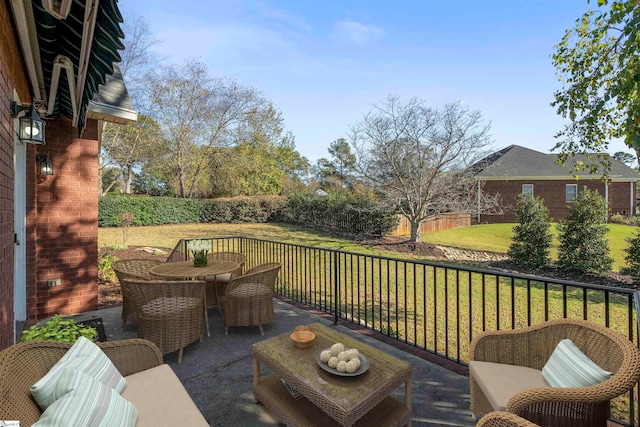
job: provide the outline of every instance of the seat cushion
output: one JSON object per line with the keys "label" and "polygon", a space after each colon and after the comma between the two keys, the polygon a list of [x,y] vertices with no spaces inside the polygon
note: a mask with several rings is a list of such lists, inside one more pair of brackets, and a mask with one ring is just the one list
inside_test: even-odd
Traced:
{"label": "seat cushion", "polygon": [[519,366],[478,361],[469,361],[469,372],[475,380],[494,410],[505,410],[509,399],[516,394],[527,389],[539,387],[550,387],[544,379],[540,370]]}
{"label": "seat cushion", "polygon": [[249,297],[270,296],[272,292],[270,288],[263,284],[257,283],[243,283],[236,287],[232,290],[227,292],[227,297],[239,297],[237,298]]}
{"label": "seat cushion", "polygon": [[214,281],[218,284],[226,284],[230,282],[232,274],[230,273],[226,273],[224,274],[220,274],[211,276],[207,276],[203,279],[208,282],[214,282]]}
{"label": "seat cushion", "polygon": [[163,425],[172,426],[210,426],[207,422],[169,365],[164,364],[126,377],[127,385],[126,389],[122,392],[122,396],[133,404],[138,409],[138,419],[136,427],[155,427]]}
{"label": "seat cushion", "polygon": [[553,387],[585,387],[598,384],[606,380],[614,374],[603,369],[594,362],[587,356],[569,339],[564,339],[559,342],[554,351],[542,370],[542,374],[545,380]]}
{"label": "seat cushion", "polygon": [[196,307],[202,307],[202,300],[197,298],[181,297],[160,297],[152,300],[143,305],[140,310],[144,315],[152,317],[157,316],[169,316],[179,314],[184,311],[193,309]]}

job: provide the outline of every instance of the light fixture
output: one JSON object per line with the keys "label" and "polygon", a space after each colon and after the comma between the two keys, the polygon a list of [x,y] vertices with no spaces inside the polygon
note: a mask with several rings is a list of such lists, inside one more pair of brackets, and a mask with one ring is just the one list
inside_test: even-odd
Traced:
{"label": "light fixture", "polygon": [[11,115],[15,118],[19,118],[19,123],[18,136],[21,141],[32,144],[45,145],[45,122],[41,119],[36,110],[33,106],[29,107],[24,107],[12,101],[11,106]]}
{"label": "light fixture", "polygon": [[53,167],[53,163],[49,155],[50,154],[41,154],[37,153],[36,156],[36,161],[38,164],[40,172],[40,175],[44,177],[48,176],[52,176],[54,173]]}

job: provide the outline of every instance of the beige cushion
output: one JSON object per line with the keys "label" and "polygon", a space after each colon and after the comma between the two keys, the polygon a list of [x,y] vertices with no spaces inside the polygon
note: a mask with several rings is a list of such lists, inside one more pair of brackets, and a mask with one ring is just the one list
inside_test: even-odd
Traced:
{"label": "beige cushion", "polygon": [[136,427],[155,427],[163,425],[170,426],[210,426],[196,406],[171,368],[164,364],[157,367],[131,375],[126,377],[127,385],[121,396],[130,401],[138,409],[138,419]]}
{"label": "beige cushion", "polygon": [[226,273],[224,274],[220,274],[211,276],[207,276],[203,279],[208,282],[214,282],[214,281],[218,284],[226,284],[230,282],[232,274],[230,273]]}
{"label": "beige cushion", "polygon": [[509,399],[516,394],[525,390],[538,387],[549,387],[542,376],[542,371],[526,367],[511,365],[477,361],[469,361],[469,371],[481,389],[494,410],[505,410]]}

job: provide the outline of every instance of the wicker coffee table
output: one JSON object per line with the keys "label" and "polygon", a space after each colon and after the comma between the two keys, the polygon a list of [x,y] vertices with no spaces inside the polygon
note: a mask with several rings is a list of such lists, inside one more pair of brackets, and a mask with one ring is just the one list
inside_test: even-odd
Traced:
{"label": "wicker coffee table", "polygon": [[[311,349],[298,349],[293,346],[288,333],[257,343],[253,345],[253,383],[254,401],[262,403],[285,424],[295,426],[329,426],[333,425],[352,426],[394,426],[409,425],[411,421],[411,368],[410,364],[320,324],[316,324],[316,338]],[[369,359],[370,366],[367,372],[355,377],[341,377],[324,371],[316,362],[316,354],[337,342],[341,342],[348,348],[356,348]],[[399,401],[390,395],[404,382],[405,402]],[[282,378],[304,397],[296,400],[282,383]],[[274,373],[266,377],[259,376],[262,363]]]}

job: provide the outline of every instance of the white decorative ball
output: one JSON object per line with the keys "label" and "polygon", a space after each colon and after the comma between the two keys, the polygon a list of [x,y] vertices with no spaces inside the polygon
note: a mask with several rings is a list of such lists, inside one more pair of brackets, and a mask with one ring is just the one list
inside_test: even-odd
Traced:
{"label": "white decorative ball", "polygon": [[359,364],[357,360],[358,359],[353,359],[346,363],[346,371],[349,373],[354,373],[359,368]]}
{"label": "white decorative ball", "polygon": [[346,372],[347,370],[347,362],[343,361],[339,361],[336,367],[336,368],[338,371],[339,372]]}
{"label": "white decorative ball", "polygon": [[350,351],[350,358],[349,360],[353,359],[357,359],[359,355],[359,351],[357,349],[353,348]]}
{"label": "white decorative ball", "polygon": [[338,361],[339,362],[337,357],[331,357],[328,361],[328,363],[329,367],[334,368],[338,365]]}
{"label": "white decorative ball", "polygon": [[321,352],[320,357],[320,358],[323,363],[327,363],[332,356],[330,350],[325,350]]}
{"label": "white decorative ball", "polygon": [[337,356],[338,360],[341,361],[345,361],[345,362],[350,360],[350,352],[348,351],[341,351]]}
{"label": "white decorative ball", "polygon": [[344,345],[341,343],[336,343],[331,346],[331,350],[332,356],[337,356],[340,352],[344,351]]}
{"label": "white decorative ball", "polygon": [[354,358],[349,361],[349,363],[355,363],[357,366],[356,371],[361,365],[361,360],[358,358]]}

